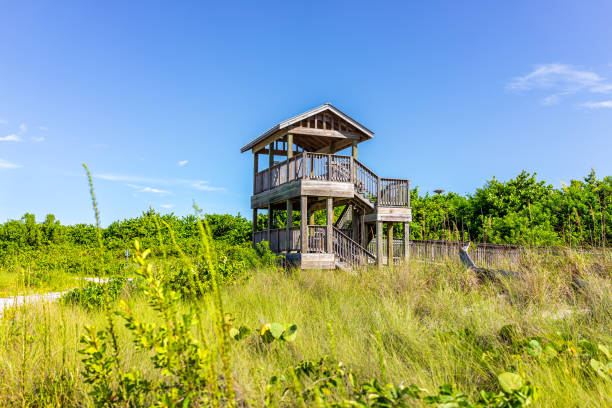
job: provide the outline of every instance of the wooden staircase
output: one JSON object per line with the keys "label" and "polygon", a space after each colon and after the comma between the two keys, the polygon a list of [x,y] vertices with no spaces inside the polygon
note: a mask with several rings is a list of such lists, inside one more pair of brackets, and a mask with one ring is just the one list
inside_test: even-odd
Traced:
{"label": "wooden staircase", "polygon": [[375,255],[370,252],[339,229],[340,228],[333,227],[333,249],[336,260],[336,266],[341,269],[349,269],[353,267],[370,264],[373,264],[377,261]]}

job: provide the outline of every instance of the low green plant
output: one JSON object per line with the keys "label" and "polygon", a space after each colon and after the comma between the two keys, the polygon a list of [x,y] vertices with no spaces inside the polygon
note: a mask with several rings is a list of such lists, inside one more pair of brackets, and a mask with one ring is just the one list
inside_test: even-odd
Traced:
{"label": "low green plant", "polygon": [[129,281],[124,277],[109,278],[107,282],[89,282],[81,288],[76,288],[66,293],[62,296],[61,301],[65,304],[77,305],[89,310],[97,309],[105,306],[107,302],[116,300],[123,291]]}

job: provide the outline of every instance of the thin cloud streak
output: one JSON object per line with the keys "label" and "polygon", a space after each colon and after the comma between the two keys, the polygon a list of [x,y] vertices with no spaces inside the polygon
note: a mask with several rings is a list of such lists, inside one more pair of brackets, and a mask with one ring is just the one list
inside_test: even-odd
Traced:
{"label": "thin cloud streak", "polygon": [[130,184],[126,184],[126,187],[127,186],[134,189],[138,192],[143,193],[147,193],[160,194],[165,195],[172,194],[170,191],[159,189],[147,186],[142,186]]}
{"label": "thin cloud streak", "polygon": [[94,174],[94,177],[98,179],[115,182],[134,183],[167,186],[181,186],[192,189],[202,191],[226,191],[226,188],[211,186],[208,181],[204,180],[182,179],[168,179],[144,177],[138,176],[107,173]]}
{"label": "thin cloud streak", "polygon": [[533,71],[523,76],[514,77],[506,86],[509,91],[524,92],[538,90],[549,90],[555,92],[541,99],[542,105],[554,105],[560,103],[564,98],[574,94],[585,93],[612,93],[612,83],[599,74],[593,71],[579,69],[567,64],[542,64],[535,67]]}
{"label": "thin cloud streak", "polygon": [[0,160],[0,169],[14,169],[21,168],[24,166],[14,163],[1,159]]}
{"label": "thin cloud streak", "polygon": [[188,164],[189,160],[182,160],[184,161],[180,161],[176,164],[178,164],[178,166],[183,167],[187,164]]}
{"label": "thin cloud streak", "polygon": [[19,142],[23,141],[21,137],[17,134],[11,134],[4,137],[0,137],[0,142]]}
{"label": "thin cloud streak", "polygon": [[602,101],[596,102],[592,101],[586,102],[580,105],[581,107],[590,109],[594,109],[611,108],[612,110],[612,100],[608,100],[606,101]]}

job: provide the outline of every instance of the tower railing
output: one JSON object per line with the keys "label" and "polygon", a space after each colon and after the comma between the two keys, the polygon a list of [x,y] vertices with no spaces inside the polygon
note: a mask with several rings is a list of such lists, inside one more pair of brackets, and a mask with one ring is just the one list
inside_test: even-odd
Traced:
{"label": "tower railing", "polygon": [[306,152],[302,152],[292,158],[285,160],[255,174],[254,194],[259,194],[297,180],[315,180],[354,184],[356,194],[376,206],[395,207],[410,207],[410,185],[408,179],[402,179],[380,178],[371,170],[356,159],[350,156]]}

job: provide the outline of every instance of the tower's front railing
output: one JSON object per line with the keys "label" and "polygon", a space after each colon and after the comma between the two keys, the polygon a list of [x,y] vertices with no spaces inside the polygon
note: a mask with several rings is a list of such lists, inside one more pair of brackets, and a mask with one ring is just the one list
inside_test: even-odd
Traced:
{"label": "tower's front railing", "polygon": [[355,187],[355,193],[377,206],[404,207],[410,207],[410,192],[409,179],[397,179],[381,178],[356,159],[350,156],[304,152],[296,156],[274,165],[255,174],[254,194],[258,194],[297,180],[316,180],[347,183],[353,183]]}

